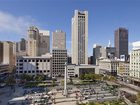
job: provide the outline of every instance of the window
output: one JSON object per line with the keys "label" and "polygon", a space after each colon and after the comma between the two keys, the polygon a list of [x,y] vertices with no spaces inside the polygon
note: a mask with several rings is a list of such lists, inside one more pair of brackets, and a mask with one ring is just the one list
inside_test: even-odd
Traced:
{"label": "window", "polygon": [[23,71],[20,71],[20,73],[23,73]]}
{"label": "window", "polygon": [[31,71],[28,71],[28,73],[31,73]]}
{"label": "window", "polygon": [[49,62],[51,60],[46,60]]}
{"label": "window", "polygon": [[27,73],[27,71],[24,71],[24,73]]}

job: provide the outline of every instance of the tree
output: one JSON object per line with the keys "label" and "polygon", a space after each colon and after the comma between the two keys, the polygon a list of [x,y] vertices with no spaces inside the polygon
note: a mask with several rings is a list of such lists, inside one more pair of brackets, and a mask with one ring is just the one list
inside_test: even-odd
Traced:
{"label": "tree", "polygon": [[92,77],[92,75],[90,74],[85,74],[84,78],[87,80],[90,80]]}
{"label": "tree", "polygon": [[6,80],[7,85],[11,86],[15,84],[16,82],[14,77],[13,76],[9,76]]}
{"label": "tree", "polygon": [[70,80],[70,84],[73,84],[73,80],[71,76],[69,79]]}
{"label": "tree", "polygon": [[112,81],[116,81],[116,78],[114,76],[110,76],[109,80]]}
{"label": "tree", "polygon": [[33,79],[33,77],[29,75],[25,74],[21,74],[20,77],[21,80],[24,81],[32,81]]}
{"label": "tree", "polygon": [[98,74],[94,74],[95,79],[99,81],[100,79],[101,81],[102,76]]}
{"label": "tree", "polygon": [[81,74],[79,77],[79,79],[84,80],[85,78],[85,74]]}
{"label": "tree", "polygon": [[44,75],[37,75],[35,78],[35,80],[40,82],[44,80],[45,79]]}
{"label": "tree", "polygon": [[60,84],[61,82],[61,86],[64,86],[64,80],[61,80]]}
{"label": "tree", "polygon": [[52,85],[55,86],[56,84],[54,79],[52,79]]}
{"label": "tree", "polygon": [[140,105],[140,92],[138,92],[137,97],[137,103]]}

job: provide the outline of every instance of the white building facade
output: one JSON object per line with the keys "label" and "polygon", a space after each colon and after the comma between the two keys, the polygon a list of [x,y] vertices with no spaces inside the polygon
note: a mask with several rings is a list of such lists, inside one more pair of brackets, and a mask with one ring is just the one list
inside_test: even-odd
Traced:
{"label": "white building facade", "polygon": [[35,57],[26,57],[28,56],[24,57],[18,57],[17,59],[16,66],[17,64],[16,72],[18,75],[23,74],[33,75],[35,76],[39,74],[40,75],[45,75],[49,77],[51,77],[51,55],[47,55],[49,56]]}
{"label": "white building facade", "polygon": [[88,65],[84,64],[78,65],[71,64],[73,65],[67,65],[67,73],[68,77],[78,77],[83,74],[91,74],[89,73],[95,74],[99,74],[99,66],[93,65]]}
{"label": "white building facade", "polygon": [[131,51],[130,58],[130,73],[129,71],[130,77],[132,77],[138,79],[140,79],[140,41],[132,43],[133,47],[133,50]]}

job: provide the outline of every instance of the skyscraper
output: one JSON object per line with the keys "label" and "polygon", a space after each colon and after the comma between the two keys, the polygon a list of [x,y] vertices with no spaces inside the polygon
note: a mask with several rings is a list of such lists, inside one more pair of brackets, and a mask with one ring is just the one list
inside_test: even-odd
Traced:
{"label": "skyscraper", "polygon": [[75,64],[88,64],[88,11],[81,11],[75,10],[75,13],[73,18],[72,19],[72,47],[71,45],[72,49],[72,63]]}
{"label": "skyscraper", "polygon": [[128,54],[128,30],[124,28],[120,28],[116,30],[114,35],[116,36],[114,38],[116,39],[114,39],[116,51],[116,57],[119,58],[120,58],[121,55],[125,55],[127,58]]}
{"label": "skyscraper", "polygon": [[50,52],[50,32],[47,30],[39,30],[39,38],[40,36],[39,40],[40,38],[39,43],[39,54],[40,56]]}
{"label": "skyscraper", "polygon": [[12,71],[15,65],[15,52],[14,48],[15,46],[13,42],[7,41],[2,41],[4,42],[0,42],[0,63],[4,64],[8,64],[10,68],[9,67],[11,73],[11,71]]}
{"label": "skyscraper", "polygon": [[33,56],[31,57],[40,56],[50,52],[50,36],[49,36],[50,34],[48,30],[40,30],[36,27],[34,26],[30,26],[32,27],[29,27],[28,33],[27,48],[27,52],[28,56]]}
{"label": "skyscraper", "polygon": [[56,30],[56,31],[52,33],[52,49],[53,47],[52,52],[52,76],[55,77],[64,76],[65,68],[65,64],[67,61],[67,57],[66,42],[66,33],[60,30]]}
{"label": "skyscraper", "polygon": [[27,48],[27,55],[29,56],[33,56],[31,57],[35,56],[38,56],[38,50],[39,36],[39,31],[37,27],[33,26],[31,26],[30,28],[29,26],[28,33]]}
{"label": "skyscraper", "polygon": [[54,32],[52,32],[52,48],[55,49],[66,49],[66,36],[65,32],[64,32],[61,30],[57,30]]}

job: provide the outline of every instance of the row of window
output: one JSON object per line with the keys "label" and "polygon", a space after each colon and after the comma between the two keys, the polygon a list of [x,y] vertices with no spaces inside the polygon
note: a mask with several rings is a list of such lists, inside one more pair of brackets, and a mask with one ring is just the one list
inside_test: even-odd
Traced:
{"label": "row of window", "polygon": [[39,59],[41,60],[36,60],[32,59],[34,60],[17,60],[17,62],[50,62],[49,58],[48,60],[44,59],[45,60]]}
{"label": "row of window", "polygon": [[31,70],[27,71],[17,71],[17,73],[44,73],[48,72],[49,74],[50,70],[39,70],[33,71],[35,70],[29,71]]}

